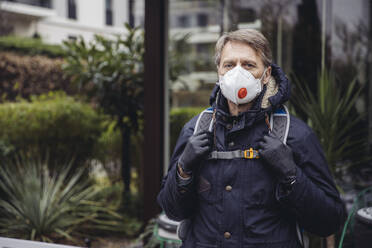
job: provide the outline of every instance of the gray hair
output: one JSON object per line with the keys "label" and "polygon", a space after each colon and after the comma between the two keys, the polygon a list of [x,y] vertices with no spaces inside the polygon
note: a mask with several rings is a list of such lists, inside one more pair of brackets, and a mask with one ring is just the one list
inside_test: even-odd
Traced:
{"label": "gray hair", "polygon": [[223,49],[227,42],[232,41],[237,41],[245,43],[255,50],[261,58],[265,67],[269,67],[272,62],[272,54],[270,46],[268,41],[264,35],[260,32],[254,29],[242,29],[226,33],[219,38],[216,44],[215,51],[215,65],[219,66],[221,58],[221,54]]}

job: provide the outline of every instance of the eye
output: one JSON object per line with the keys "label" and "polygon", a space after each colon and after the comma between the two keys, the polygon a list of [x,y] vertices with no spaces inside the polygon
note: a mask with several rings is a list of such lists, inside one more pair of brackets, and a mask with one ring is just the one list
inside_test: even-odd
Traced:
{"label": "eye", "polygon": [[255,68],[255,65],[251,63],[244,63],[241,65],[245,68]]}
{"label": "eye", "polygon": [[227,64],[224,64],[224,68],[229,69],[233,68],[233,64],[229,63],[225,63]]}

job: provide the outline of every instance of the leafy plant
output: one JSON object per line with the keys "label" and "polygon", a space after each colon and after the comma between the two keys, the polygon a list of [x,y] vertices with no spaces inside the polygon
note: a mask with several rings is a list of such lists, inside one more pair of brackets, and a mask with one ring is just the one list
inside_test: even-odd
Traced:
{"label": "leafy plant", "polygon": [[137,28],[132,29],[129,25],[126,25],[127,30],[125,35],[118,35],[113,37],[113,39],[108,39],[98,35],[95,36],[94,40],[88,43],[81,37],[76,41],[64,42],[67,55],[64,70],[81,89],[87,89],[88,96],[100,105],[104,111],[115,119],[116,123],[116,127],[120,130],[122,138],[122,175],[125,185],[125,191],[129,190],[130,181],[131,149],[131,144],[130,135],[138,131],[141,125],[142,112],[143,106],[143,66],[144,44],[143,33]]}
{"label": "leafy plant", "polygon": [[316,94],[312,92],[306,83],[295,80],[295,92],[293,95],[293,102],[296,109],[306,114],[308,119],[308,123],[313,129],[319,138],[324,150],[326,158],[334,175],[339,176],[342,170],[366,162],[370,157],[366,155],[367,141],[365,134],[365,130],[360,126],[364,116],[357,112],[355,106],[357,101],[361,96],[362,88],[358,86],[355,79],[343,88],[343,84],[338,84],[334,74],[330,72],[325,71],[320,74],[317,87],[318,91]]}
{"label": "leafy plant", "polygon": [[71,163],[65,165],[63,170],[53,171],[48,170],[47,162],[39,160],[31,160],[24,155],[13,161],[0,165],[0,235],[10,237],[43,241],[48,242],[67,240],[78,243],[79,238],[94,236],[101,232],[119,232],[124,233],[129,230],[131,235],[139,228],[139,224],[118,214],[112,209],[108,207],[105,199],[95,200],[97,192],[91,182],[84,175],[83,170],[74,171],[71,175]]}

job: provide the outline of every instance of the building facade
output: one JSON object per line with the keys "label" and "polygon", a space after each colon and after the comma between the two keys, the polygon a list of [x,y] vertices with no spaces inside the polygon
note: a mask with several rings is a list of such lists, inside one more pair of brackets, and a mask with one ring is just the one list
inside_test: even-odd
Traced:
{"label": "building facade", "polygon": [[5,14],[9,24],[12,26],[12,34],[17,36],[30,37],[40,36],[45,42],[59,44],[64,40],[69,39],[75,39],[81,36],[87,40],[93,39],[94,34],[107,35],[120,33],[124,31],[124,23],[128,21],[128,1],[118,0],[6,0],[0,1],[0,10]]}

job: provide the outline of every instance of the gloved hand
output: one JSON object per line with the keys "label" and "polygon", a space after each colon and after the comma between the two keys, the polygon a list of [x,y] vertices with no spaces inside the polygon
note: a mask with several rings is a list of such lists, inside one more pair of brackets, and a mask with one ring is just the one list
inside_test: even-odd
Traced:
{"label": "gloved hand", "polygon": [[295,177],[296,173],[296,165],[293,159],[293,155],[292,151],[290,147],[282,143],[282,141],[271,132],[263,138],[263,140],[259,144],[259,153],[263,158],[272,168],[277,174],[277,179],[278,177],[279,182],[287,182]]}
{"label": "gloved hand", "polygon": [[212,133],[208,131],[204,131],[193,135],[190,137],[186,146],[178,161],[182,169],[185,173],[190,174],[204,156],[211,150],[212,146]]}

